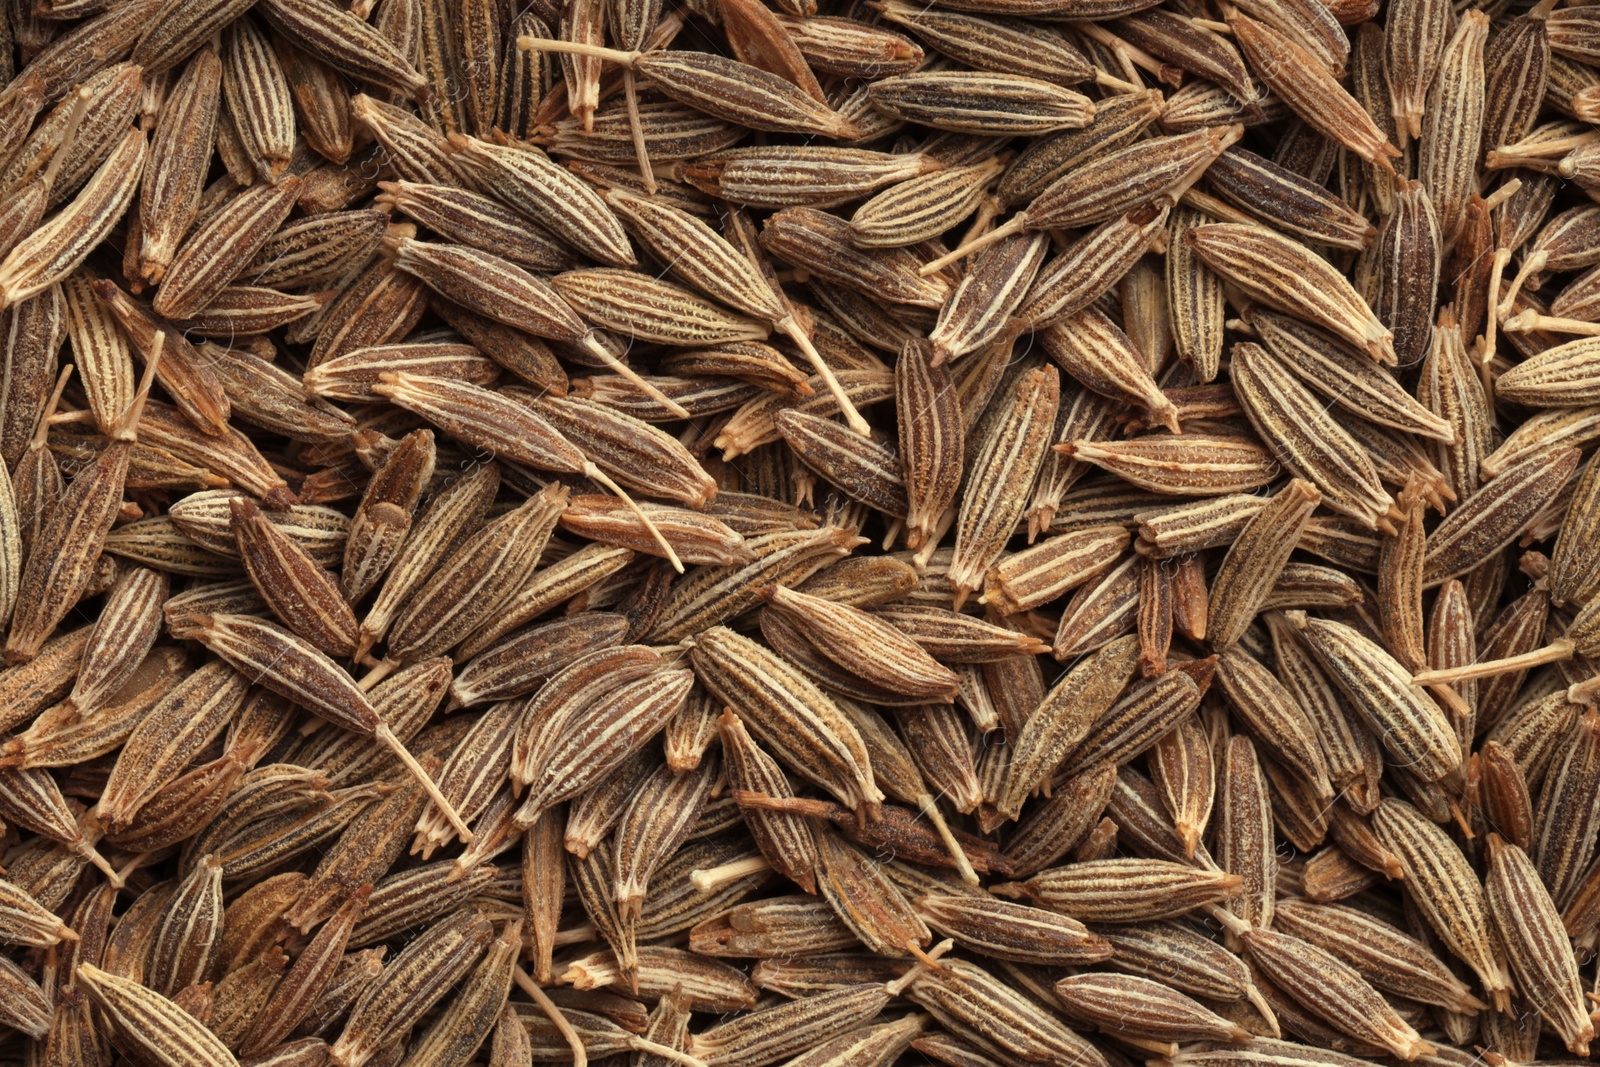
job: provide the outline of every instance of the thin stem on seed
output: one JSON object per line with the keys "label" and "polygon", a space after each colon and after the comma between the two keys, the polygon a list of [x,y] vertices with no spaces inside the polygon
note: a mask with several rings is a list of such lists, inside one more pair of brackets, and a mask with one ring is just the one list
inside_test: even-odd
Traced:
{"label": "thin stem on seed", "polygon": [[976,252],[1005,238],[1026,231],[1027,225],[1026,212],[1020,212],[1002,225],[919,268],[918,272],[919,276],[928,276],[948,265]]}
{"label": "thin stem on seed", "polygon": [[609,351],[591,332],[583,338],[582,345],[586,351],[601,361],[610,369],[632,384],[647,396],[666,407],[677,418],[689,418],[691,413],[680,404],[664,394],[660,389],[645,379],[636,371]]}
{"label": "thin stem on seed", "polygon": [[1503,321],[1511,314],[1516,297],[1520,292],[1526,279],[1543,268],[1548,259],[1547,253],[1542,250],[1532,254],[1526,259],[1508,287],[1507,293],[1495,307],[1493,312]]}
{"label": "thin stem on seed", "polygon": [[965,883],[975,886],[980,884],[979,878],[972,866],[964,850],[957,840],[937,806],[935,798],[931,794],[923,793],[915,798],[922,812],[934,826],[956,866],[958,872]]}
{"label": "thin stem on seed", "polygon": [[587,1051],[575,1029],[556,1005],[519,963],[513,967],[513,977],[518,987],[534,1001],[567,1042],[573,1053],[573,1067],[588,1067]]}
{"label": "thin stem on seed", "polygon": [[591,461],[585,460],[583,474],[612,492],[629,508],[663,550],[667,559],[678,573],[683,574],[685,569],[676,552],[657,526],[630,496],[596,465]]}
{"label": "thin stem on seed", "polygon": [[1525,332],[1535,330],[1544,330],[1552,332],[1586,336],[1600,336],[1600,323],[1577,319],[1539,314],[1536,309],[1530,308],[1505,321],[1503,327],[1506,332]]}
{"label": "thin stem on seed", "polygon": [[368,674],[362,677],[357,683],[358,687],[365,692],[369,692],[373,688],[381,681],[401,666],[400,661],[390,658],[385,659],[372,664]]}
{"label": "thin stem on seed", "polygon": [[523,51],[554,52],[591,57],[631,67],[644,52],[619,50],[591,44],[525,35],[517,37],[517,47]]}
{"label": "thin stem on seed", "polygon": [[1511,260],[1511,249],[1497,247],[1492,262],[1488,290],[1490,306],[1480,351],[1480,368],[1486,396],[1489,400],[1492,408],[1492,383],[1489,369],[1496,351],[1497,328],[1499,321],[1498,309],[1499,291],[1505,268]]}
{"label": "thin stem on seed", "polygon": [[790,314],[775,323],[776,328],[790,338],[801,350],[838,404],[850,428],[863,436],[870,436],[871,428],[853,404],[831,369],[812,343],[810,338]]}
{"label": "thin stem on seed", "polygon": [[624,73],[624,83],[625,100],[630,123],[630,128],[640,173],[648,194],[653,195],[657,192],[658,187],[647,149],[639,110],[636,72],[630,67]]}
{"label": "thin stem on seed", "polygon": [[470,843],[473,839],[473,833],[427,772],[409,751],[387,723],[380,723],[375,731],[375,736],[388,747],[414,777],[455,830],[459,838],[464,842]]}
{"label": "thin stem on seed", "polygon": [[76,91],[61,141],[51,158],[41,178],[45,189],[50,190],[71,149],[88,106],[92,98],[92,92],[86,88],[81,88]]}
{"label": "thin stem on seed", "polygon": [[1498,675],[1568,660],[1573,656],[1574,643],[1563,637],[1540,649],[1501,659],[1483,661],[1458,667],[1424,671],[1413,675],[1413,683],[1419,685],[1450,683]]}
{"label": "thin stem on seed", "polygon": [[698,891],[705,892],[747,876],[773,870],[765,857],[755,856],[731,862],[717,867],[693,870],[689,873],[690,881]]}

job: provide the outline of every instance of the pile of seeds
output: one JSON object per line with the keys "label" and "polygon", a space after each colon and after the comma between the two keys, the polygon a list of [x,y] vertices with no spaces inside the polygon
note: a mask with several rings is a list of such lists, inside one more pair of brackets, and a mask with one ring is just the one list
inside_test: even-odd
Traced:
{"label": "pile of seeds", "polygon": [[1600,6],[1411,0],[687,0],[7,0],[0,11],[0,737],[0,1063],[58,1067],[453,1067],[602,1062],[660,1067],[1356,1067],[1369,1060],[1500,1067],[1589,1055],[1600,913],[1600,459],[1600,255]]}

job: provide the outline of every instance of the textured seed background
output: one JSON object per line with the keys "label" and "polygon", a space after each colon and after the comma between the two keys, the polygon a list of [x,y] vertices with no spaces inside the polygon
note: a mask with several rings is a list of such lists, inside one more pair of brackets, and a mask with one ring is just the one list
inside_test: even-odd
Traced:
{"label": "textured seed background", "polygon": [[1363,1063],[1512,1067],[1589,1057],[1600,985],[1600,171],[1600,7],[1552,0],[453,0],[0,0],[0,1067],[669,1067],[1358,1067]]}

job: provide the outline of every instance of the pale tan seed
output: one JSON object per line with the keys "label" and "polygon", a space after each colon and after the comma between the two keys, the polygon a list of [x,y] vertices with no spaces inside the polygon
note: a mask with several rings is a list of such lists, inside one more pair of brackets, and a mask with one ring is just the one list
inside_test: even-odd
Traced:
{"label": "pale tan seed", "polygon": [[1366,1042],[1388,1048],[1399,1058],[1410,1061],[1435,1051],[1356,971],[1325,950],[1293,936],[1265,930],[1253,930],[1241,935],[1249,958],[1276,985],[1336,1029]]}
{"label": "pale tan seed", "polygon": [[1305,619],[1300,612],[1288,612],[1285,617],[1297,628],[1325,671],[1331,676],[1366,724],[1392,752],[1402,757],[1423,780],[1436,780],[1458,767],[1463,757],[1451,723],[1432,698],[1411,682],[1407,670],[1387,651],[1349,626],[1330,621]]}
{"label": "pale tan seed", "polygon": [[1391,335],[1343,275],[1299,243],[1261,227],[1227,223],[1196,226],[1182,235],[1206,265],[1263,303],[1320,325],[1366,351],[1376,360],[1392,364],[1396,359]]}
{"label": "pale tan seed", "polygon": [[1322,500],[1322,494],[1312,484],[1295,478],[1249,519],[1232,543],[1210,588],[1209,611],[1206,627],[1208,639],[1214,649],[1225,650],[1238,641],[1263,605],[1298,540],[1306,520]]}
{"label": "pale tan seed", "polygon": [[1032,998],[976,965],[963,960],[954,960],[933,971],[919,970],[907,976],[912,981],[906,993],[951,1032],[970,1041],[982,1034],[983,1045],[1030,1062],[1064,1061],[1098,1065],[1104,1063],[1104,1055]]}
{"label": "pale tan seed", "polygon": [[[1247,317],[1259,334],[1267,351],[1320,395],[1365,420],[1447,442],[1454,438],[1454,428],[1399,387],[1392,376],[1325,332],[1285,315],[1262,308],[1251,308]],[[1400,356],[1401,365],[1410,365],[1410,357]],[[1431,315],[1426,326],[1431,336]],[[1397,354],[1403,345],[1397,340]]]}
{"label": "pale tan seed", "polygon": [[936,532],[941,518],[954,502],[963,474],[965,447],[960,401],[949,373],[937,359],[937,351],[929,344],[907,342],[895,366],[895,401],[899,419],[900,467],[907,498],[907,546],[913,549],[921,549]]}
{"label": "pale tan seed", "polygon": [[300,179],[288,177],[276,185],[253,185],[230,199],[222,208],[200,222],[177,249],[152,307],[160,315],[179,318],[198,313],[245,267],[292,210]]}
{"label": "pale tan seed", "polygon": [[185,1067],[232,1067],[237,1061],[216,1036],[174,1003],[137,983],[85,963],[78,966],[76,976],[89,997],[104,1012],[119,1036],[155,1060]]}
{"label": "pale tan seed", "polygon": [[1219,436],[1195,434],[1148,436],[1120,442],[1079,440],[1054,446],[1058,452],[1099,466],[1138,487],[1158,493],[1192,496],[1216,496],[1242,492],[1269,484],[1281,470],[1276,459],[1252,438],[1237,435]]}
{"label": "pale tan seed", "polygon": [[1392,169],[1389,159],[1400,154],[1366,112],[1339,83],[1334,73],[1288,36],[1254,18],[1236,16],[1228,20],[1244,57],[1273,93],[1286,103],[1307,125],[1344,146],[1362,158],[1384,169]]}
{"label": "pale tan seed", "polygon": [[1313,395],[1260,347],[1246,343],[1233,347],[1234,388],[1259,435],[1284,457],[1286,465],[1314,484],[1329,507],[1379,529],[1387,529],[1393,502],[1366,452]]}
{"label": "pale tan seed", "polygon": [[1486,897],[1489,913],[1506,947],[1507,956],[1521,989],[1539,1005],[1539,1009],[1575,1055],[1586,1055],[1594,1030],[1585,1004],[1570,943],[1550,896],[1534,867],[1523,850],[1493,834],[1488,839],[1489,858]]}
{"label": "pale tan seed", "polygon": [[1462,230],[1467,202],[1474,191],[1476,161],[1481,153],[1485,103],[1484,45],[1488,34],[1488,19],[1468,13],[1461,18],[1452,37],[1439,53],[1439,69],[1430,88],[1418,154],[1418,179],[1425,185],[1438,211],[1440,232],[1446,246],[1454,244]]}
{"label": "pale tan seed", "polygon": [[968,483],[956,523],[956,548],[948,576],[956,591],[955,602],[958,608],[970,592],[982,586],[982,576],[1003,550],[1027,504],[1027,490],[1042,461],[1059,405],[1059,374],[1051,367],[1028,371],[1015,385],[1013,396],[1001,398],[1003,416],[996,419],[970,460]]}
{"label": "pale tan seed", "polygon": [[8,307],[50,287],[77,269],[121,217],[137,188],[146,152],[146,140],[143,131],[129,130],[72,201],[15,246],[0,264],[0,307]]}
{"label": "pale tan seed", "polygon": [[1489,918],[1482,888],[1458,849],[1445,834],[1408,804],[1392,799],[1383,801],[1373,815],[1373,828],[1381,840],[1401,858],[1409,893],[1428,922],[1449,950],[1475,970],[1491,1002],[1506,1003],[1511,985],[1503,962],[1491,941]]}
{"label": "pale tan seed", "polygon": [[1055,983],[1055,991],[1072,1019],[1093,1024],[1104,1033],[1153,1042],[1210,1040],[1238,1042],[1248,1040],[1248,1031],[1216,1014],[1190,998],[1155,980],[1130,975],[1085,974],[1067,977]]}
{"label": "pale tan seed", "polygon": [[1058,535],[1024,550],[1004,555],[987,573],[980,603],[993,606],[1003,614],[1010,615],[1029,610],[1050,602],[1101,573],[1119,559],[1130,544],[1128,532],[1121,526],[1104,526]]}
{"label": "pale tan seed", "polygon": [[1579,456],[1575,449],[1562,449],[1549,454],[1529,456],[1481,487],[1448,515],[1444,523],[1429,536],[1424,563],[1423,583],[1430,586],[1463,574],[1482,563],[1487,556],[1515,539],[1554,492],[1566,483],[1576,469]]}

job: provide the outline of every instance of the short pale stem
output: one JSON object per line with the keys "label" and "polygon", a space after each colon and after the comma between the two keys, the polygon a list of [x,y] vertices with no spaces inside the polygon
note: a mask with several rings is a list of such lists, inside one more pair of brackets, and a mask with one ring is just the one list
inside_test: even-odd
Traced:
{"label": "short pale stem", "polygon": [[523,51],[555,52],[592,57],[630,67],[641,56],[640,52],[618,50],[590,44],[524,35],[517,38],[517,47]]}
{"label": "short pale stem", "polygon": [[[994,221],[1003,212],[999,202],[994,196],[986,196],[980,204],[960,242],[965,244],[974,240],[988,232]],[[935,366],[948,361],[949,353],[941,348],[935,355]]]}
{"label": "short pale stem", "polygon": [[1543,161],[1559,159],[1594,142],[1600,136],[1591,131],[1577,134],[1534,141],[1526,141],[1496,149],[1486,154],[1485,162],[1489,169],[1503,169],[1534,161]]}
{"label": "short pale stem", "polygon": [[611,491],[629,508],[645,527],[647,531],[663,550],[666,557],[677,573],[682,574],[685,569],[678,555],[657,526],[622,488],[591,461],[586,460],[583,469],[584,475]]}
{"label": "short pale stem", "polygon": [[473,834],[454,807],[444,796],[432,778],[409,751],[387,723],[379,723],[374,735],[391,750],[423,788],[433,802],[450,823],[462,841],[469,843],[473,840]]}
{"label": "short pale stem", "polygon": [[95,846],[85,841],[81,845],[80,854],[107,877],[114,888],[122,888],[125,883],[123,877],[104,857]]}
{"label": "short pale stem", "polygon": [[1271,1032],[1268,1036],[1276,1039],[1281,1037],[1281,1029],[1275,1014],[1265,997],[1253,981],[1248,981],[1246,992],[1246,998],[1269,1025]]}
{"label": "short pale stem", "polygon": [[126,884],[127,879],[142,867],[147,866],[152,862],[152,858],[158,854],[152,853],[140,853],[123,866],[112,880],[113,888],[122,889]]}
{"label": "short pale stem", "polygon": [[1528,277],[1543,268],[1548,258],[1546,252],[1540,251],[1529,256],[1524,262],[1512,281],[1505,296],[1494,309],[1499,318],[1504,319],[1511,314],[1516,297]]}
{"label": "short pale stem", "polygon": [[80,88],[74,97],[72,109],[69,115],[60,143],[51,158],[41,179],[46,191],[51,188],[73,145],[81,123],[92,97],[91,91],[86,88]]}
{"label": "short pale stem", "polygon": [[74,369],[73,364],[67,364],[61,370],[42,417],[39,422],[30,448],[39,449],[47,446],[49,424],[59,406],[66,387]]}
{"label": "short pale stem", "polygon": [[1096,84],[1119,93],[1127,94],[1143,91],[1143,87],[1132,82],[1102,71],[1097,70],[1094,79]]}
{"label": "short pale stem", "polygon": [[591,333],[584,338],[583,345],[584,349],[600,360],[611,370],[624,378],[649,397],[664,406],[677,418],[687,418],[691,415],[682,405],[668,397],[657,387],[645,379],[624,362],[614,355]]}
{"label": "short pale stem", "polygon": [[649,194],[654,195],[658,187],[647,149],[639,111],[637,89],[637,78],[634,69],[630,68],[624,72],[624,91],[633,142],[641,177]]}
{"label": "short pale stem", "polygon": [[936,800],[932,795],[924,793],[916,798],[922,812],[934,826],[956,866],[957,871],[965,883],[976,886],[980,883],[979,877],[972,867],[966,853],[957,840],[937,806]]}
{"label": "short pale stem", "polygon": [[1472,826],[1472,821],[1455,798],[1446,793],[1445,798],[1446,803],[1457,825],[1467,841],[1473,840],[1476,836]]}
{"label": "short pale stem", "polygon": [[1433,685],[1494,676],[1567,660],[1571,658],[1574,646],[1570,639],[1561,638],[1542,648],[1515,656],[1485,661],[1459,667],[1426,671],[1414,675],[1412,683],[1420,685]]}
{"label": "short pale stem", "polygon": [[[666,49],[681,30],[686,19],[681,11],[670,11],[663,15],[658,21],[654,30],[639,49],[639,53],[649,53]],[[611,99],[624,88],[622,80],[613,76],[604,76],[600,82],[599,102],[603,103]]]}
{"label": "short pale stem", "polygon": [[1522,180],[1518,178],[1512,178],[1500,186],[1485,199],[1485,210],[1493,211],[1519,191],[1522,186]]}
{"label": "short pale stem", "polygon": [[1505,321],[1504,328],[1507,332],[1524,332],[1534,330],[1544,330],[1552,332],[1588,336],[1600,336],[1600,323],[1564,317],[1542,315],[1533,309],[1528,309],[1514,317]]}
{"label": "short pale stem", "polygon": [[1243,918],[1236,915],[1220,905],[1210,904],[1203,907],[1207,915],[1224,927],[1229,933],[1237,936],[1250,932],[1252,928],[1251,923]]}
{"label": "short pale stem", "polygon": [[913,565],[919,570],[926,568],[933,555],[937,552],[940,542],[953,524],[957,516],[956,508],[952,507],[946,509],[938,519],[933,530],[929,532],[922,547],[913,558]]}
{"label": "short pale stem", "polygon": [[871,428],[853,404],[831,369],[791,314],[775,323],[776,328],[790,338],[801,350],[834,398],[851,429],[864,436],[870,436]]}
{"label": "short pale stem", "polygon": [[114,440],[131,441],[136,440],[138,424],[157,374],[167,338],[166,331],[157,331],[151,349],[146,359],[144,369],[133,399],[113,425],[109,436]]}
{"label": "short pale stem", "polygon": [[1495,355],[1497,334],[1499,291],[1505,268],[1510,262],[1511,250],[1507,248],[1497,248],[1492,263],[1488,289],[1489,305],[1482,349],[1480,353],[1480,366],[1486,397],[1490,398],[1492,408],[1492,383],[1489,369]]}
{"label": "short pale stem", "polygon": [[919,268],[918,275],[928,276],[942,269],[946,266],[1001,240],[1018,233],[1024,232],[1027,226],[1026,211],[1020,212],[1005,223],[984,235],[967,243]]}
{"label": "short pale stem", "polygon": [[567,1042],[573,1053],[573,1067],[588,1067],[587,1052],[579,1035],[566,1017],[521,965],[517,963],[513,970],[513,977],[516,983],[537,1005]]}
{"label": "short pale stem", "polygon": [[693,870],[690,874],[690,881],[698,891],[705,892],[747,876],[773,870],[765,857],[755,856],[710,868]]}
{"label": "short pale stem", "polygon": [[1097,23],[1076,20],[1071,26],[1110,49],[1126,62],[1130,62],[1161,81],[1168,81],[1175,69],[1112,33]]}
{"label": "short pale stem", "polygon": [[1530,308],[1505,320],[1501,325],[1502,330],[1507,333],[1526,332],[1535,328],[1534,324],[1540,316],[1536,309]]}
{"label": "short pale stem", "polygon": [[369,691],[385,678],[394,672],[400,665],[399,661],[391,658],[387,658],[372,665],[372,669],[357,683],[359,688],[365,692]]}
{"label": "short pale stem", "polygon": [[1125,1035],[1119,1035],[1122,1041],[1134,1047],[1158,1056],[1166,1058],[1176,1055],[1179,1047],[1173,1043]]}
{"label": "short pale stem", "polygon": [[1574,703],[1588,704],[1595,702],[1595,698],[1600,695],[1600,675],[1575,684],[1568,688],[1568,700]]}
{"label": "short pale stem", "polygon": [[[884,987],[891,995],[898,996],[924,970],[937,972],[945,969],[938,964],[939,959],[953,949],[955,941],[948,939],[925,951],[918,949],[912,952],[917,961],[905,974],[890,982],[885,983]],[[911,948],[912,943],[906,947]]]}
{"label": "short pale stem", "polygon": [[1211,195],[1192,187],[1183,191],[1179,201],[1223,222],[1251,225],[1259,225],[1258,220]]}
{"label": "short pale stem", "polygon": [[552,940],[552,947],[562,947],[574,944],[584,944],[599,936],[595,927],[591,924],[586,923],[582,925],[564,930],[558,930]]}
{"label": "short pale stem", "polygon": [[704,1061],[690,1054],[641,1037],[635,1036],[630,1039],[631,1046],[637,1051],[650,1053],[669,1061],[682,1064],[686,1067],[709,1067]]}
{"label": "short pale stem", "polygon": [[1474,714],[1471,708],[1460,694],[1449,684],[1434,684],[1427,687],[1432,694],[1442,702],[1458,721],[1468,721]]}
{"label": "short pale stem", "polygon": [[931,970],[945,970],[943,966],[939,964],[938,958],[923,950],[920,944],[914,939],[908,939],[905,943],[905,947],[909,953],[925,967]]}

